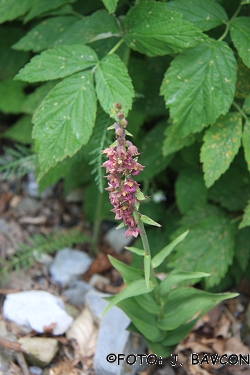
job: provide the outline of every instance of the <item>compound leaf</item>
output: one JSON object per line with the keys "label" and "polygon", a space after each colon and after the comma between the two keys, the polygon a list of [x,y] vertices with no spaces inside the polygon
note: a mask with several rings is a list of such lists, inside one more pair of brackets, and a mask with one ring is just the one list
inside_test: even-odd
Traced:
{"label": "compound leaf", "polygon": [[178,12],[182,14],[184,19],[190,22],[195,26],[203,31],[212,29],[213,28],[228,21],[228,17],[223,7],[219,4],[211,0],[189,0],[188,2],[185,0],[175,0],[167,3],[167,9],[169,10]]}
{"label": "compound leaf", "polygon": [[205,182],[207,187],[212,186],[217,179],[228,169],[235,156],[238,152],[241,143],[242,127],[242,120],[241,115],[238,113],[228,113],[225,117],[220,119],[210,128],[206,132],[204,138],[204,143],[201,149],[200,157],[203,164],[204,176]]}
{"label": "compound leaf", "polygon": [[165,4],[158,2],[151,2],[143,2],[130,9],[125,18],[124,23],[126,32],[124,38],[125,41],[130,48],[150,56],[165,55],[179,52],[186,48],[194,46],[206,37],[200,30],[196,28],[190,23],[182,19],[182,15],[179,13],[168,11]]}
{"label": "compound leaf", "polygon": [[90,47],[82,45],[72,45],[70,46],[65,46],[57,47],[44,51],[38,56],[33,57],[29,63],[22,69],[18,73],[15,78],[18,79],[29,82],[46,81],[65,77],[79,71],[89,68],[97,63],[98,59],[97,55]]}
{"label": "compound leaf", "polygon": [[39,154],[40,170],[39,179],[52,167],[67,156],[73,156],[89,139],[95,122],[96,112],[96,99],[92,74],[89,70],[83,73],[78,73],[65,79],[54,87],[45,98],[35,113],[33,119],[34,124],[33,137],[35,138]]}
{"label": "compound leaf", "polygon": [[191,134],[190,133],[187,137],[181,138],[179,135],[179,133],[173,125],[171,125],[166,128],[165,133],[164,132],[165,137],[162,149],[163,156],[167,156],[181,149],[186,146],[189,146],[195,142],[195,137]]}
{"label": "compound leaf", "polygon": [[250,68],[250,18],[248,17],[236,17],[230,24],[230,32],[232,40],[235,46],[238,51],[240,56],[247,67]]}
{"label": "compound leaf", "polygon": [[126,115],[132,106],[132,99],[134,95],[134,92],[132,84],[126,68],[124,64],[117,55],[108,55],[101,60],[97,67],[96,72],[95,70],[96,88],[97,96],[104,111],[110,114],[110,110],[113,106],[114,103],[119,102],[122,104],[125,114]]}
{"label": "compound leaf", "polygon": [[244,149],[245,158],[247,163],[248,169],[250,172],[250,146],[249,148],[250,142],[250,118],[249,120],[245,122],[244,127],[242,139],[242,141]]}
{"label": "compound leaf", "polygon": [[32,6],[28,13],[24,19],[25,22],[27,22],[32,19],[42,14],[52,10],[56,9],[69,2],[68,0],[53,0],[53,2],[50,2],[42,0],[33,0],[32,2]]}
{"label": "compound leaf", "polygon": [[13,20],[23,15],[29,10],[33,3],[33,0],[24,0],[20,1],[12,0],[8,0],[4,1],[0,1],[0,23]]}
{"label": "compound leaf", "polygon": [[205,42],[198,45],[183,52],[174,59],[166,73],[161,88],[161,94],[165,96],[166,106],[170,108],[170,114],[173,119],[174,126],[180,137],[185,137],[191,133],[198,132],[208,125],[213,124],[220,115],[227,113],[232,103],[234,97],[236,76],[236,63],[233,52],[225,42],[210,39]]}

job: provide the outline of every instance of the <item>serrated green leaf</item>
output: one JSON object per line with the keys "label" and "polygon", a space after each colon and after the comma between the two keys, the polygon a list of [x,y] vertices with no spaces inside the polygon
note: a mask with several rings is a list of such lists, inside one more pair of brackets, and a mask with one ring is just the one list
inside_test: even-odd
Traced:
{"label": "serrated green leaf", "polygon": [[114,103],[119,102],[122,104],[125,116],[132,107],[132,99],[134,96],[134,92],[132,84],[126,68],[124,64],[117,55],[112,54],[107,56],[100,61],[95,72],[96,88],[97,96],[104,111],[110,114],[110,109],[112,109]]}
{"label": "serrated green leaf", "polygon": [[52,81],[54,82],[49,81],[39,87],[33,92],[27,96],[26,96],[25,100],[23,104],[22,111],[27,114],[33,115],[35,111],[41,103],[42,101],[49,92],[50,90],[54,88],[58,81]]}
{"label": "serrated green leaf", "polygon": [[141,249],[139,249],[135,247],[126,247],[124,248],[132,252],[133,253],[134,253],[140,256],[144,256],[145,255],[145,251]]}
{"label": "serrated green leaf", "polygon": [[244,102],[243,109],[244,112],[248,115],[250,115],[250,95],[248,95]]}
{"label": "serrated green leaf", "polygon": [[111,308],[120,302],[128,298],[148,293],[154,289],[154,287],[151,283],[148,287],[144,279],[142,280],[136,280],[126,286],[126,288],[122,290],[119,294],[116,295],[105,309],[103,312],[102,316],[106,314],[110,309]]}
{"label": "serrated green leaf", "polygon": [[188,230],[179,236],[173,241],[168,245],[161,250],[158,254],[156,254],[152,260],[152,264],[153,268],[157,268],[166,258],[180,242],[184,240],[187,235],[189,231]]}
{"label": "serrated green leaf", "polygon": [[162,148],[164,133],[166,126],[166,122],[162,121],[154,126],[152,130],[149,131],[141,141],[141,143],[139,146],[139,151],[142,153],[139,159],[140,164],[141,164],[145,167],[143,171],[137,178],[138,181],[148,180],[149,179],[156,175],[163,170],[164,170],[171,160],[173,156],[163,157],[162,154]]}
{"label": "serrated green leaf", "polygon": [[188,49],[175,58],[166,73],[161,88],[161,93],[165,98],[167,107],[170,107],[170,114],[173,119],[173,123],[176,131],[182,139],[191,133],[200,131],[209,124],[213,124],[220,115],[227,113],[232,103],[234,96],[236,76],[236,63],[233,52],[225,42],[210,39],[192,48]]}
{"label": "serrated green leaf", "polygon": [[77,22],[64,32],[61,37],[59,37],[55,43],[57,45],[85,44],[113,37],[117,37],[121,36],[121,32],[116,21],[116,19],[105,10],[99,10]]}
{"label": "serrated green leaf", "polygon": [[178,288],[170,292],[167,302],[164,309],[165,311],[164,317],[160,319],[158,323],[158,327],[163,330],[171,331],[177,328],[181,325],[194,318],[197,313],[201,314],[209,310],[215,306],[222,301],[231,298],[235,297],[239,294],[235,293],[228,293],[214,294],[210,293],[200,290],[192,288],[186,287],[181,287],[183,288]]}
{"label": "serrated green leaf", "polygon": [[182,170],[179,175],[176,181],[175,187],[175,191],[177,203],[179,208],[182,213],[186,212],[193,208],[196,205],[201,205],[205,203],[207,199],[207,190],[205,186],[202,173],[198,170],[191,168],[187,168]]}
{"label": "serrated green leaf", "polygon": [[32,142],[32,136],[31,138],[32,128],[33,126],[31,120],[31,116],[23,116],[12,126],[6,131],[3,133],[3,137],[9,138],[17,142],[21,143],[28,144]]}
{"label": "serrated green leaf", "polygon": [[209,273],[212,275],[204,280],[205,286],[207,288],[217,285],[227,272],[229,265],[232,264],[234,252],[234,236],[235,228],[228,218],[221,214],[204,217],[206,211],[204,211],[203,217],[198,215],[195,210],[186,217],[185,224],[178,231],[178,233],[189,227],[190,231],[185,241],[179,244],[175,252],[169,262],[169,266],[175,268],[191,272],[202,272]]}
{"label": "serrated green leaf", "polygon": [[58,8],[63,5],[68,3],[68,0],[53,0],[53,2],[49,2],[42,0],[33,0],[32,2],[32,6],[27,15],[25,16],[24,21],[27,22],[32,19],[42,14],[47,12]]}
{"label": "serrated green leaf", "polygon": [[33,3],[33,0],[25,0],[19,1],[17,4],[16,0],[7,0],[5,1],[1,1],[0,4],[0,23],[13,20],[23,15],[29,10]]}
{"label": "serrated green leaf", "polygon": [[230,22],[230,32],[232,40],[237,50],[245,65],[249,68],[250,68],[250,52],[249,54],[250,46],[250,18],[248,17],[236,17],[238,18],[234,18],[232,22]]}
{"label": "serrated green leaf", "polygon": [[202,272],[186,272],[174,270],[168,275],[166,277],[161,283],[159,289],[160,294],[163,296],[170,292],[170,291],[174,285],[178,284],[179,282],[188,280],[197,279],[210,276],[209,274]]}
{"label": "serrated green leaf", "polygon": [[116,9],[117,5],[117,4],[119,0],[102,0],[105,6],[109,12],[110,13],[114,13]]}
{"label": "serrated green leaf", "polygon": [[168,2],[166,6],[168,10],[174,11],[178,12],[182,14],[184,19],[192,23],[195,27],[199,28],[204,31],[209,30],[221,24],[225,24],[228,20],[227,14],[222,6],[214,1],[210,0],[192,0],[187,2],[186,0],[177,0]]}
{"label": "serrated green leaf", "polygon": [[126,34],[125,32],[124,40],[130,48],[140,52],[149,56],[165,55],[179,52],[186,48],[192,47],[207,37],[190,23],[182,19],[182,15],[175,12],[168,11],[165,4],[158,2],[154,2],[150,1],[141,3],[130,9],[125,18],[124,23]]}
{"label": "serrated green leaf", "polygon": [[141,214],[140,219],[143,223],[148,224],[154,226],[161,227],[161,225],[153,220],[147,216],[146,215],[142,215]]}
{"label": "serrated green leaf", "polygon": [[83,73],[77,73],[72,76],[65,79],[54,87],[45,98],[35,113],[33,118],[34,126],[33,135],[38,146],[40,169],[39,179],[52,167],[67,156],[73,156],[89,139],[95,122],[96,112],[96,99],[93,81],[93,77],[91,71],[87,71]]}
{"label": "serrated green leaf", "polygon": [[247,202],[250,198],[250,176],[247,170],[245,170],[245,173],[241,170],[233,163],[230,167],[228,171],[217,180],[213,186],[208,190],[208,199],[220,204],[224,208],[231,212],[237,212],[243,210],[247,204]]}
{"label": "serrated green leaf", "polygon": [[206,132],[204,138],[204,143],[201,149],[201,161],[203,165],[205,183],[207,187],[211,187],[214,183],[229,167],[238,151],[241,144],[242,126],[242,120],[241,115],[238,113],[230,113],[220,119],[210,128]]}
{"label": "serrated green leaf", "polygon": [[7,114],[17,114],[22,112],[22,107],[25,99],[25,95],[23,91],[25,84],[22,82],[15,82],[11,79],[0,82],[0,111]]}
{"label": "serrated green leaf", "polygon": [[239,229],[249,226],[250,226],[250,201],[248,201],[248,203],[244,210],[244,213],[243,218],[239,225]]}
{"label": "serrated green leaf", "polygon": [[191,134],[186,137],[182,138],[181,138],[177,129],[173,125],[169,125],[166,129],[164,133],[165,137],[163,144],[162,151],[164,156],[167,156],[181,149],[186,146],[188,146],[194,143],[195,141],[195,137]]}
{"label": "serrated green leaf", "polygon": [[250,228],[248,227],[247,227],[237,231],[236,235],[235,248],[235,257],[240,265],[241,268],[244,272],[247,268],[249,263],[250,255]]}
{"label": "serrated green leaf", "polygon": [[57,17],[49,18],[40,23],[32,29],[23,37],[16,43],[12,47],[13,49],[27,51],[31,50],[34,52],[39,52],[50,47],[54,46],[54,44],[59,38],[63,36],[66,30],[67,30],[78,21],[78,18],[73,16],[61,16]]}
{"label": "serrated green leaf", "polygon": [[82,45],[72,45],[68,46],[56,47],[43,52],[38,56],[33,57],[29,63],[16,75],[15,79],[18,79],[29,82],[38,82],[57,79],[65,77],[77,72],[88,68],[94,65],[98,62],[98,58],[95,52],[90,47]]}
{"label": "serrated green leaf", "polygon": [[244,149],[245,159],[247,163],[248,169],[250,172],[250,146],[249,148],[250,142],[250,118],[249,120],[245,122],[244,127],[242,138],[242,141]]}

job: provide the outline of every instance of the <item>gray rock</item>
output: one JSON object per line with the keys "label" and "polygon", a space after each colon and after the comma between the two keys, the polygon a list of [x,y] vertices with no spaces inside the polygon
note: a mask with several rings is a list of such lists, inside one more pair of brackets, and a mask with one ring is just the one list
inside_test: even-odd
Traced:
{"label": "gray rock", "polygon": [[46,198],[52,195],[53,191],[53,186],[50,186],[47,188],[41,193],[39,193],[39,186],[37,182],[33,171],[32,171],[28,173],[28,177],[27,182],[23,184],[23,188],[26,193],[31,197],[36,198]]}
{"label": "gray rock", "polygon": [[126,238],[125,236],[126,228],[123,227],[117,230],[115,228],[111,228],[107,233],[106,232],[105,239],[114,250],[117,253],[119,253],[123,250],[125,246],[129,246],[129,245],[133,239],[134,238],[130,237]]}
{"label": "gray rock", "polygon": [[94,361],[94,367],[95,375],[115,375],[119,374],[125,363],[118,365],[118,362],[110,363],[106,359],[108,354],[113,353],[124,353],[125,348],[129,338],[130,334],[126,329],[130,322],[130,320],[124,313],[124,312],[117,307],[112,307],[105,316],[101,318],[102,313],[108,302],[103,299],[107,294],[91,291],[86,294],[86,303],[93,315],[99,322],[99,330]]}
{"label": "gray rock", "polygon": [[90,279],[89,281],[89,285],[93,286],[91,287],[97,287],[95,288],[100,289],[104,286],[110,285],[110,279],[106,277],[99,274],[93,274]]}
{"label": "gray rock", "polygon": [[81,203],[83,200],[83,189],[81,188],[76,188],[72,190],[67,194],[67,195],[65,199],[67,202],[72,203]]}
{"label": "gray rock", "polygon": [[66,290],[64,290],[62,294],[67,297],[67,301],[71,304],[80,307],[84,304],[85,298],[86,293],[93,289],[89,284],[83,281],[79,280],[74,280],[76,281],[71,282],[69,286]]}
{"label": "gray rock", "polygon": [[66,286],[68,283],[87,271],[90,266],[92,262],[92,258],[87,254],[78,250],[73,250],[69,248],[66,248],[59,251],[56,255],[52,264],[49,269],[52,279],[56,282],[62,286]]}
{"label": "gray rock", "polygon": [[10,369],[10,362],[0,350],[0,375],[9,375],[11,374]]}
{"label": "gray rock", "polygon": [[15,322],[25,332],[30,332],[32,329],[39,333],[43,333],[45,327],[51,327],[54,335],[59,335],[65,333],[74,319],[66,313],[64,309],[64,305],[61,299],[45,291],[27,291],[25,292],[14,293],[7,295],[3,305],[3,314],[5,318]]}
{"label": "gray rock", "polygon": [[50,363],[54,357],[59,348],[58,341],[52,338],[36,337],[23,337],[17,341],[25,348],[28,353],[26,356],[28,362],[34,365],[38,366],[43,367]]}
{"label": "gray rock", "polygon": [[30,366],[29,369],[30,374],[35,375],[41,375],[43,371],[40,367],[34,366]]}
{"label": "gray rock", "polygon": [[16,209],[20,214],[32,214],[38,206],[39,202],[36,199],[28,197],[26,197],[22,199],[17,206]]}

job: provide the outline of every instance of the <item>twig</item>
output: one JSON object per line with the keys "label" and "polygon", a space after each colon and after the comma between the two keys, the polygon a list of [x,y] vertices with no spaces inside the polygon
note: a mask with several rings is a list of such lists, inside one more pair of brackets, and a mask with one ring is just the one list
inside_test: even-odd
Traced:
{"label": "twig", "polygon": [[23,375],[30,375],[30,373],[26,362],[23,354],[24,353],[18,352],[16,354],[15,352],[16,359],[22,371]]}
{"label": "twig", "polygon": [[13,351],[18,352],[27,353],[26,349],[20,344],[21,343],[11,341],[6,339],[7,338],[0,337],[0,346],[10,350],[15,350]]}

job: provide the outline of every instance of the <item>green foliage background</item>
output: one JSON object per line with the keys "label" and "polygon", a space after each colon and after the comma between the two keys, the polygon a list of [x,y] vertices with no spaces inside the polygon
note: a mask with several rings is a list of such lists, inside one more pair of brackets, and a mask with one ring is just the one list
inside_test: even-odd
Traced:
{"label": "green foliage background", "polygon": [[[7,125],[1,136],[27,146],[29,150],[28,160],[33,163],[41,190],[63,178],[66,192],[76,186],[82,185],[86,187],[84,208],[88,219],[93,222],[94,202],[104,189],[100,166],[102,162],[101,151],[108,142],[106,128],[111,124],[109,114],[114,102],[121,101],[129,122],[128,130],[135,135],[133,141],[142,153],[140,160],[146,170],[137,177],[146,195],[151,197],[142,205],[142,212],[162,223],[162,229],[150,229],[152,253],[157,253],[165,239],[173,238],[189,228],[187,239],[177,246],[168,263],[160,267],[166,270],[170,268],[210,273],[202,285],[206,289],[222,289],[249,274],[250,242],[250,59],[250,8],[247,1],[180,0],[166,1],[94,0],[90,1],[58,0],[52,2],[41,0],[6,0],[0,3],[0,120]],[[101,218],[110,218],[108,198],[104,191]],[[167,200],[159,203],[160,191],[167,195]],[[134,263],[140,262],[135,256]]]}

